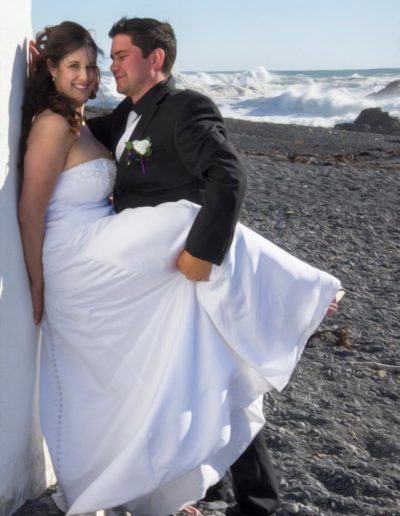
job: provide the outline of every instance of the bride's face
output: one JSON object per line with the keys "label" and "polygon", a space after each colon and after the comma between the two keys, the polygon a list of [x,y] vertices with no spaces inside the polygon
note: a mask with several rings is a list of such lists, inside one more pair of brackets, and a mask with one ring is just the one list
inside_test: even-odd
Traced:
{"label": "bride's face", "polygon": [[75,51],[66,54],[56,67],[49,61],[48,66],[49,70],[54,79],[55,88],[61,93],[74,100],[78,107],[83,105],[88,99],[95,88],[97,80],[97,74],[96,55],[93,49],[89,47],[83,47]]}

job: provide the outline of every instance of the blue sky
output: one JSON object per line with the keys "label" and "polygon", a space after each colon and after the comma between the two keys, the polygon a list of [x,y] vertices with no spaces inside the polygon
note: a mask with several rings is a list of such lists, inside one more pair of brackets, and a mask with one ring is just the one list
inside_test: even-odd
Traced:
{"label": "blue sky", "polygon": [[107,34],[113,22],[123,16],[152,17],[170,22],[174,27],[178,40],[178,57],[175,69],[182,71],[244,70],[260,65],[270,70],[356,69],[389,67],[400,68],[400,0],[133,0],[32,0],[32,12],[33,34],[44,27],[67,19],[79,22],[89,29],[93,29],[96,41],[108,56],[110,47],[110,41]]}

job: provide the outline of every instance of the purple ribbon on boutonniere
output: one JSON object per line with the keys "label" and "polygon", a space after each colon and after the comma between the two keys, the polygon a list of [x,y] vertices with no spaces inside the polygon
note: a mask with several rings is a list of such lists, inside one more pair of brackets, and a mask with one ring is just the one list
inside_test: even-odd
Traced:
{"label": "purple ribbon on boutonniere", "polygon": [[133,161],[139,161],[141,166],[142,173],[145,174],[146,172],[144,163],[144,159],[151,155],[153,150],[151,141],[149,137],[145,138],[147,139],[141,140],[128,141],[124,144],[127,151],[126,163],[128,167]]}

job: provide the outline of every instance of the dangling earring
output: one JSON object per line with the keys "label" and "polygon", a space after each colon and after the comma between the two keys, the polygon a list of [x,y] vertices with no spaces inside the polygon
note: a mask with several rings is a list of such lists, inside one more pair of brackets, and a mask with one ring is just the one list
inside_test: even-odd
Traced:
{"label": "dangling earring", "polygon": [[54,84],[56,80],[54,75],[53,77],[52,75],[52,80]]}

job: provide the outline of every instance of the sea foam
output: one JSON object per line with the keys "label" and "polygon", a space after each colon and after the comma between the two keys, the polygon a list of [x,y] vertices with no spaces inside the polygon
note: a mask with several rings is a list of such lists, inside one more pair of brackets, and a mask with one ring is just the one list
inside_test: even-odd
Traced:
{"label": "sea foam", "polygon": [[[367,98],[370,93],[379,91],[391,82],[400,78],[400,69],[304,71],[287,71],[271,72],[260,66],[249,70],[225,72],[187,72],[173,71],[178,88],[189,88],[210,96],[218,106],[224,116],[248,120],[330,127],[337,123],[353,121],[363,108],[380,107],[394,116],[400,116],[400,95],[379,99]],[[113,76],[106,70],[102,75],[102,82],[98,98],[90,104],[113,109],[124,97],[116,92]]]}

